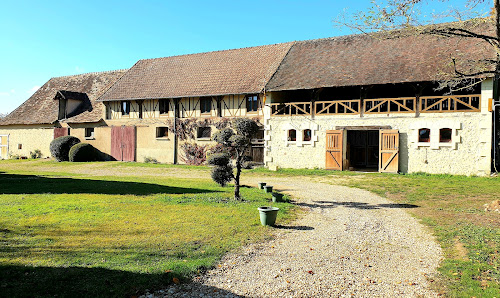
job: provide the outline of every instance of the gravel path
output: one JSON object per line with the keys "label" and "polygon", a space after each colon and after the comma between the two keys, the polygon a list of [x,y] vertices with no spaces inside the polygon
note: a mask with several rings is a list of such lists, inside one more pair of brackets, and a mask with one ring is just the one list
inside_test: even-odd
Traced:
{"label": "gravel path", "polygon": [[[438,295],[430,289],[430,281],[442,257],[441,248],[426,229],[405,211],[410,205],[399,205],[363,190],[315,182],[302,178],[266,178],[265,181],[282,191],[298,198],[298,204],[307,209],[305,215],[289,226],[277,228],[275,240],[265,243],[248,246],[238,253],[227,255],[217,268],[196,279],[193,283],[173,286],[145,297],[269,297],[397,297],[434,297]],[[247,178],[243,184],[257,185],[257,178]]]}

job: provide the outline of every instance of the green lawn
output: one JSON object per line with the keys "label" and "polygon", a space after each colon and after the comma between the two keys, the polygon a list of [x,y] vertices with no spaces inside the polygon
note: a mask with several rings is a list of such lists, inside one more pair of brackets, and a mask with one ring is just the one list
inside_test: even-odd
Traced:
{"label": "green lawn", "polygon": [[[178,279],[182,281],[214,265],[222,255],[246,243],[261,241],[271,236],[273,229],[260,226],[256,207],[269,204],[270,195],[252,188],[242,188],[243,202],[232,201],[233,191],[231,187],[221,188],[208,179],[179,178],[150,174],[151,165],[112,163],[99,163],[77,164],[27,160],[29,161],[0,161],[0,296],[8,297],[23,296],[119,296],[131,296],[162,287]],[[281,224],[293,216],[293,205],[285,203],[275,203],[281,210],[278,220]],[[97,176],[84,173],[88,168],[100,173],[115,172],[120,176],[105,175]],[[170,171],[171,167],[159,167],[158,171]]]}
{"label": "green lawn", "polygon": [[[187,279],[195,273],[211,266],[225,253],[245,243],[261,241],[271,236],[272,229],[259,226],[256,207],[267,203],[269,197],[252,188],[242,188],[246,202],[238,203],[232,201],[232,188],[221,188],[210,181],[207,167],[195,167],[112,162],[106,163],[60,163],[44,160],[0,161],[0,230],[0,296],[44,295],[81,296],[125,296],[160,287],[172,282],[173,278]],[[450,297],[500,297],[500,214],[484,211],[483,205],[500,198],[500,178],[416,174],[408,175],[280,169],[276,172],[260,169],[245,171],[244,175],[275,176],[304,176],[334,184],[339,184],[366,189],[386,197],[395,202],[419,206],[407,210],[429,227],[443,247],[445,258],[439,269],[441,275],[433,282],[437,290]],[[281,223],[293,217],[294,209],[290,204],[278,204],[283,211],[278,219]],[[184,178],[195,171],[197,176],[206,174],[207,179]]]}
{"label": "green lawn", "polygon": [[500,214],[495,212],[485,212],[483,205],[500,199],[500,177],[469,177],[461,176],[414,174],[406,175],[371,173],[341,172],[334,172],[323,170],[306,170],[281,169],[276,172],[271,172],[262,168],[251,171],[259,175],[288,176],[308,176],[332,183],[365,189],[386,197],[397,203],[417,205],[419,207],[406,210],[417,217],[433,231],[441,245],[445,254],[445,258],[439,269],[441,275],[434,283],[437,290],[449,297],[500,297]]}

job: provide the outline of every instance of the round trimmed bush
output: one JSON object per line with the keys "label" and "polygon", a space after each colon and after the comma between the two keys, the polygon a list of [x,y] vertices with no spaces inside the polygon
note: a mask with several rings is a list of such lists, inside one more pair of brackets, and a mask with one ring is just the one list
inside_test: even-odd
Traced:
{"label": "round trimmed bush", "polygon": [[230,164],[225,166],[217,166],[211,169],[211,176],[213,180],[214,181],[219,184],[219,185],[224,186],[232,180],[233,180],[233,168]]}
{"label": "round trimmed bush", "polygon": [[80,141],[79,139],[73,136],[64,136],[54,139],[50,144],[50,151],[52,156],[58,161],[68,161],[69,159],[69,152],[71,148],[72,147],[77,144],[81,142]]}
{"label": "round trimmed bush", "polygon": [[90,144],[86,143],[79,143],[71,147],[71,148],[69,152],[69,161],[72,162],[84,162],[95,161],[99,160],[99,151],[94,147]]}

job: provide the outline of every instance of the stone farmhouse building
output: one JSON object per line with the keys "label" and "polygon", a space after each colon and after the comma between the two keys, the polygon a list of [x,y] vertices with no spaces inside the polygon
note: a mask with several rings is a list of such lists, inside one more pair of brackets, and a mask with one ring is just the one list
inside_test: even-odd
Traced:
{"label": "stone farmhouse building", "polygon": [[[182,162],[182,151],[178,148],[185,142],[202,145],[213,144],[212,135],[229,119],[236,117],[254,118],[262,124],[262,131],[253,139],[249,154],[254,161],[261,162],[270,168],[322,168],[336,170],[365,170],[408,173],[417,172],[475,175],[491,174],[494,155],[494,135],[498,133],[498,119],[494,117],[493,78],[481,77],[474,86],[452,92],[435,88],[452,71],[451,58],[458,57],[463,60],[494,56],[489,47],[476,41],[456,38],[441,38],[425,35],[394,38],[375,38],[364,34],[339,37],[152,59],[140,60],[131,69],[52,78],[25,102],[0,122],[0,158],[7,158],[11,155],[28,155],[33,149],[40,149],[44,156],[49,156],[49,144],[56,136],[73,135],[122,161],[142,161],[148,156],[167,163]],[[171,132],[173,125],[183,125],[188,118],[197,123],[191,139],[183,140]]]}

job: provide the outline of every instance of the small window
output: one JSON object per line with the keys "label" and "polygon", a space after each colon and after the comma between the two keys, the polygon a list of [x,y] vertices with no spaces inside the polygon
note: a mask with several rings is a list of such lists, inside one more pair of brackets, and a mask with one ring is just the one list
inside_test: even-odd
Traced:
{"label": "small window", "polygon": [[197,138],[210,138],[211,136],[211,127],[199,127],[197,131]]}
{"label": "small window", "polygon": [[21,150],[22,148],[22,144],[18,144],[18,150]]}
{"label": "small window", "polygon": [[440,140],[438,140],[442,143],[450,143],[452,138],[452,129],[447,128],[443,128],[441,129],[440,130]]}
{"label": "small window", "polygon": [[85,128],[85,139],[94,139],[94,128]]}
{"label": "small window", "polygon": [[303,141],[311,141],[311,130],[309,129],[305,129],[303,132]]}
{"label": "small window", "polygon": [[294,129],[290,129],[288,132],[288,141],[296,141],[296,130]]}
{"label": "small window", "polygon": [[247,113],[248,112],[254,112],[258,111],[258,95],[247,95],[246,100]]}
{"label": "small window", "polygon": [[210,97],[206,97],[204,98],[200,98],[200,105],[201,113],[210,113],[211,111],[211,105],[212,99]]}
{"label": "small window", "polygon": [[169,99],[160,99],[159,102],[159,111],[161,115],[163,115],[168,114],[169,110]]}
{"label": "small window", "polygon": [[167,138],[168,136],[168,127],[157,127],[156,130],[156,138]]}
{"label": "small window", "polygon": [[122,116],[125,116],[130,114],[130,102],[126,101],[122,101],[121,104],[121,110]]}
{"label": "small window", "polygon": [[423,129],[419,129],[419,133],[418,142],[430,142],[430,129],[426,128],[421,128]]}

